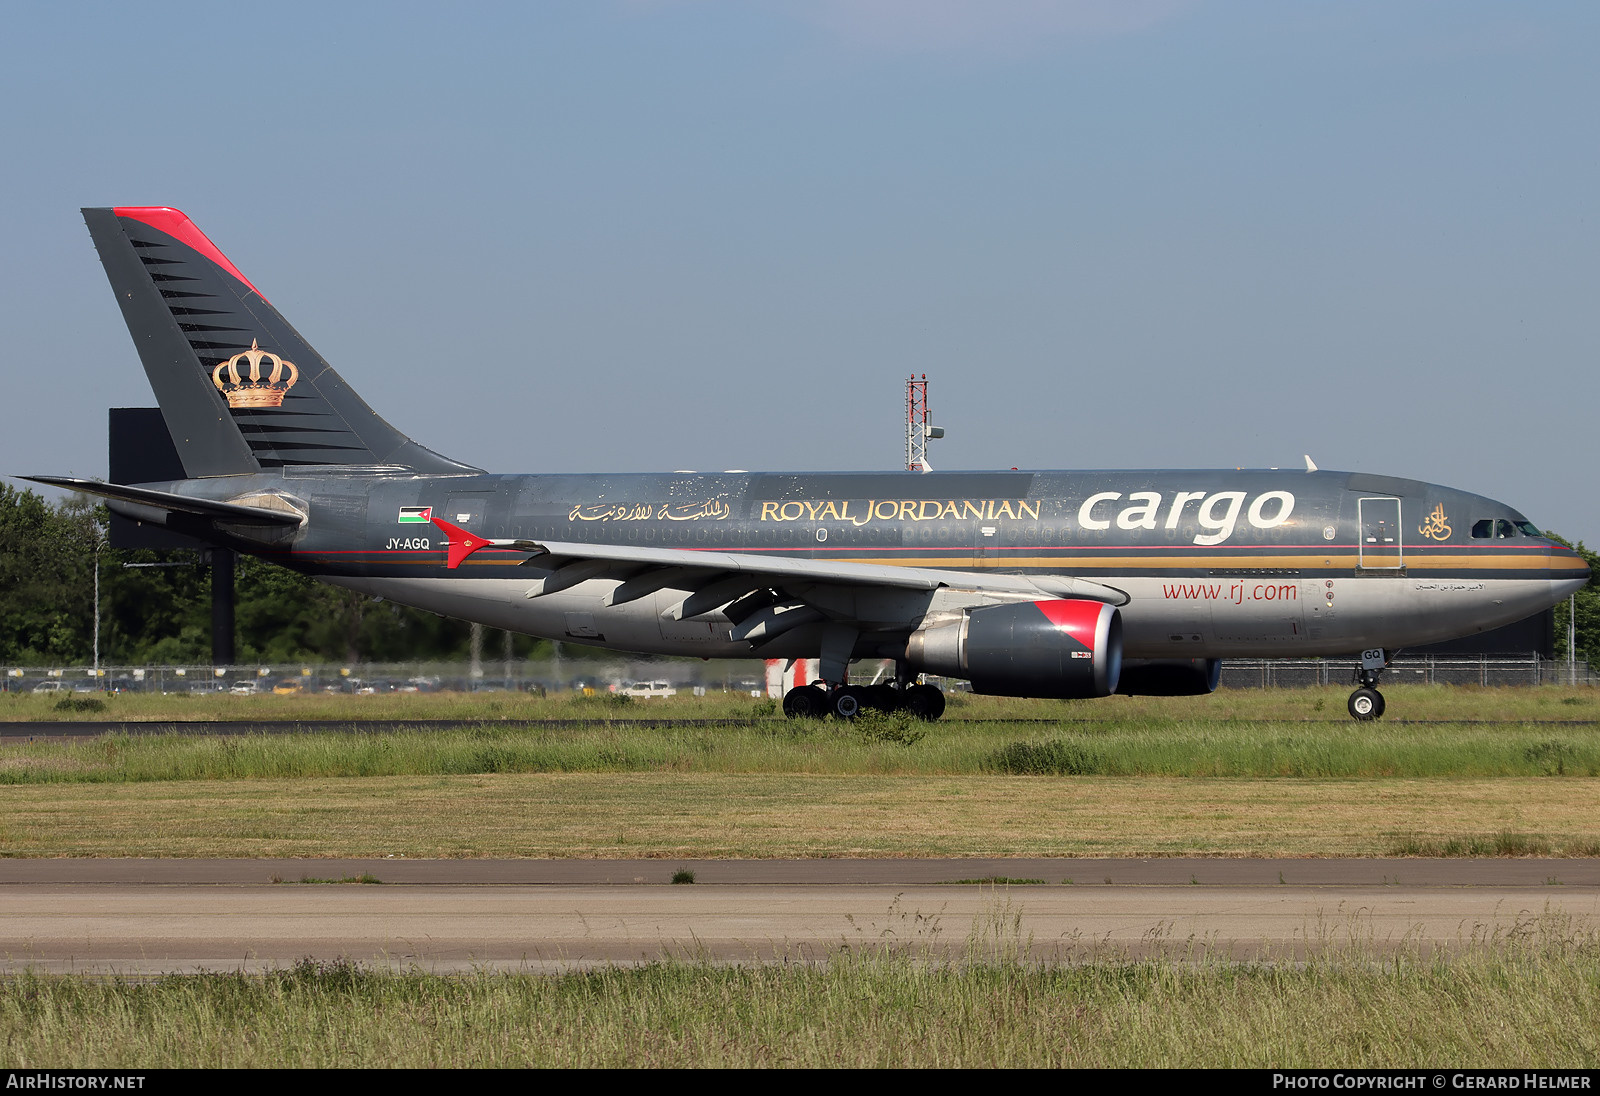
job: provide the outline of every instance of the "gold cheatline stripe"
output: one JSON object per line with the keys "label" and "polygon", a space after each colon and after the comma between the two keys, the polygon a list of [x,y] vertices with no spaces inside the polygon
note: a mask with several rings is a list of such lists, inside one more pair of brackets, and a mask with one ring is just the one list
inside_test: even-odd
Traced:
{"label": "gold cheatline stripe", "polygon": [[[1316,553],[1297,556],[1076,557],[1072,556],[1009,557],[975,560],[972,556],[904,558],[829,558],[820,562],[842,562],[886,566],[963,570],[981,570],[1022,567],[1043,569],[1098,568],[1124,568],[1134,573],[1162,568],[1191,569],[1295,569],[1315,571],[1355,568],[1357,555]],[[1415,556],[1404,558],[1405,570],[1409,573],[1449,570],[1475,570],[1582,571],[1587,565],[1577,557],[1533,555],[1487,557],[1479,554]],[[479,566],[521,566],[521,560],[501,559],[469,559],[467,564]],[[1400,569],[1368,567],[1369,572]],[[399,565],[411,565],[412,561],[392,561]]]}
{"label": "gold cheatline stripe", "polygon": [[[966,570],[1008,567],[1058,568],[1065,567],[1121,568],[1138,571],[1166,568],[1191,569],[1296,569],[1307,570],[1348,569],[1358,566],[1355,554],[1335,555],[1319,554],[1303,556],[1257,556],[1227,557],[1201,556],[1169,557],[1134,556],[1094,557],[1060,556],[1010,557],[976,560],[969,556],[943,558],[889,559],[862,558],[838,561],[882,565],[962,569]],[[1405,558],[1405,569],[1410,572],[1426,570],[1581,570],[1584,566],[1580,561],[1542,555],[1488,558],[1474,555],[1430,556]],[[1395,568],[1367,568],[1367,570],[1399,570]]]}

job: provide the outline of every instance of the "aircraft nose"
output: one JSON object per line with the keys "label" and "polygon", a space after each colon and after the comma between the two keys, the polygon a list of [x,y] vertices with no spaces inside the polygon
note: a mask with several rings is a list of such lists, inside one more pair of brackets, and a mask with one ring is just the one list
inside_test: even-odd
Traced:
{"label": "aircraft nose", "polygon": [[1564,600],[1584,587],[1590,581],[1591,573],[1584,558],[1571,549],[1558,544],[1552,544],[1548,550],[1551,580],[1551,591],[1554,601]]}

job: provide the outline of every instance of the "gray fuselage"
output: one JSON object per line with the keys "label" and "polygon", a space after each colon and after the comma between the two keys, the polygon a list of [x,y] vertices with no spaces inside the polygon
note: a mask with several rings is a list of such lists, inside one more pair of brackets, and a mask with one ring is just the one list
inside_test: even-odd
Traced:
{"label": "gray fuselage", "polygon": [[[710,657],[802,657],[815,652],[816,635],[801,627],[760,648],[730,637],[732,622],[720,613],[675,619],[692,583],[609,605],[629,568],[603,568],[566,588],[530,597],[528,591],[551,570],[539,555],[490,548],[447,571],[444,536],[431,515],[488,538],[745,554],[937,569],[981,575],[1066,575],[1123,591],[1124,650],[1132,658],[1344,655],[1370,647],[1398,648],[1473,634],[1540,612],[1582,585],[1588,573],[1575,553],[1543,537],[1514,509],[1484,497],[1418,481],[1340,472],[1126,470],[897,473],[522,475],[434,476],[344,468],[288,468],[277,473],[152,485],[219,500],[277,493],[307,514],[305,525],[269,544],[247,535],[237,546],[341,585],[442,614],[538,636],[632,651]],[[864,624],[854,655],[895,657],[907,633],[945,610],[974,607],[955,582],[943,590],[886,593],[847,610]]]}

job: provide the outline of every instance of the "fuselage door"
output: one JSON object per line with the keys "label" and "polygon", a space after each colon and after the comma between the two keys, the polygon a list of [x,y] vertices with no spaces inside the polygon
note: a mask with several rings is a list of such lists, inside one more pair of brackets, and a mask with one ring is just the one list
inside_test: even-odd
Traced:
{"label": "fuselage door", "polygon": [[1365,570],[1382,569],[1398,570],[1403,567],[1403,549],[1401,531],[1401,499],[1392,498],[1362,498],[1358,501],[1360,534],[1359,555],[1359,566]]}
{"label": "fuselage door", "polygon": [[448,504],[440,515],[447,521],[472,531],[481,531],[487,512],[489,498],[487,494],[451,495]]}

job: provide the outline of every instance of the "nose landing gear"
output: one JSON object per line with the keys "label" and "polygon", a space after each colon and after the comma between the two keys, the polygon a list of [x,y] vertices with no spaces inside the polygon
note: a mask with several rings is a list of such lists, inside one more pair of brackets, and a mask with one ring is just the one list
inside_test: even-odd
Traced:
{"label": "nose landing gear", "polygon": [[1347,705],[1350,715],[1357,720],[1364,721],[1374,720],[1382,716],[1385,709],[1385,700],[1381,693],[1375,688],[1364,686],[1357,689],[1350,695]]}
{"label": "nose landing gear", "polygon": [[1369,649],[1361,653],[1361,667],[1358,672],[1359,687],[1351,693],[1347,703],[1347,708],[1351,717],[1359,721],[1369,721],[1379,719],[1384,713],[1386,705],[1384,698],[1377,688],[1380,674],[1391,658],[1390,653],[1383,649]]}

